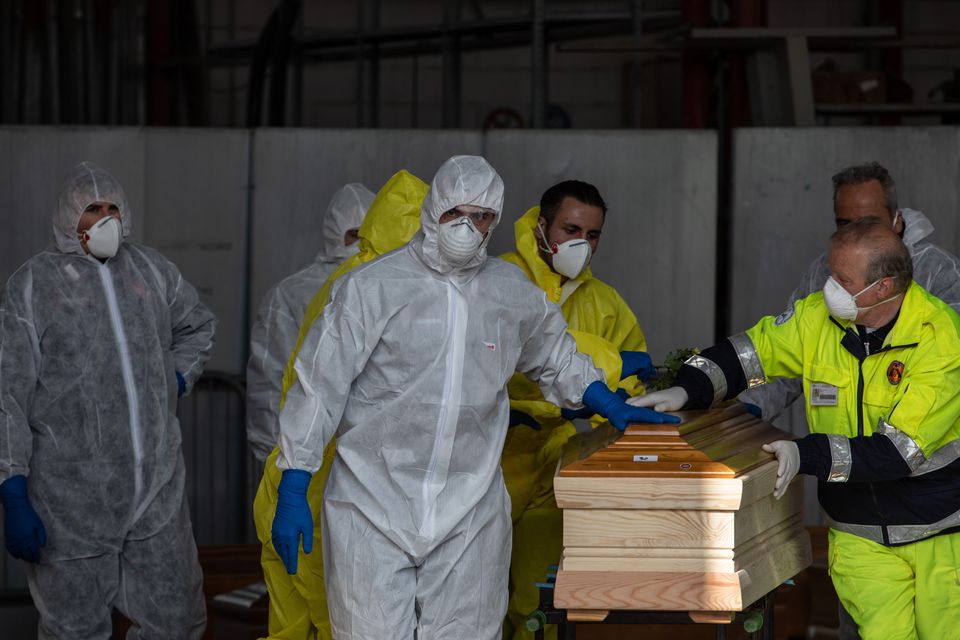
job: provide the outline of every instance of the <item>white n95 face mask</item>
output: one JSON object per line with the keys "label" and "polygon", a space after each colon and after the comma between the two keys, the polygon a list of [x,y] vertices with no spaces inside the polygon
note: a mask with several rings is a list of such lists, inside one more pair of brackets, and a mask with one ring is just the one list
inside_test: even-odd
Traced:
{"label": "white n95 face mask", "polygon": [[122,227],[119,219],[111,215],[101,219],[80,235],[85,242],[87,250],[95,257],[103,259],[114,257],[118,251],[122,235]]}
{"label": "white n95 face mask", "polygon": [[475,228],[468,217],[460,217],[450,222],[439,225],[438,240],[438,247],[441,254],[447,262],[453,266],[460,266],[466,263],[477,254],[484,237]]}
{"label": "white n95 face mask", "polygon": [[556,272],[571,279],[578,277],[588,265],[592,256],[592,250],[587,240],[579,240],[575,239],[559,244],[552,245],[552,266]]}
{"label": "white n95 face mask", "polygon": [[[592,257],[592,250],[587,240],[579,239],[573,239],[562,243],[553,243],[548,250],[551,255],[551,263],[554,271],[570,279],[576,279],[588,265]],[[544,243],[548,243],[542,227],[538,224],[538,230]]]}
{"label": "white n95 face mask", "polygon": [[830,275],[823,288],[824,301],[831,315],[838,319],[852,321],[856,320],[858,314],[900,297],[902,293],[865,307],[858,307],[856,301],[858,297],[880,282],[881,278],[870,284],[856,294],[850,294]]}

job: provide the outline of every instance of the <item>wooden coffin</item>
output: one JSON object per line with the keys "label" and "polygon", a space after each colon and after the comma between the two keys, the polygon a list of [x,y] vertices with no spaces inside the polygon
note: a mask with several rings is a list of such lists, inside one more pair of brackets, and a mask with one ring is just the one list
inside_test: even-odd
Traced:
{"label": "wooden coffin", "polygon": [[564,514],[564,551],[557,577],[554,606],[570,610],[637,610],[740,611],[810,564],[810,540],[802,524],[802,483],[796,480],[779,501],[772,497],[777,467],[774,456],[763,451],[760,445],[791,436],[746,413],[741,404],[737,403],[719,410],[680,412],[680,425],[634,425],[621,435],[608,425],[579,437],[566,452],[555,477],[555,497]]}

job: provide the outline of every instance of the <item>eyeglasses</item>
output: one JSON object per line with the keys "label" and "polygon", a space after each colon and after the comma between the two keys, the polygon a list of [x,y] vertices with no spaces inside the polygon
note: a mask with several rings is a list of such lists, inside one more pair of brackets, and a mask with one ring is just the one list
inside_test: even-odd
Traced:
{"label": "eyeglasses", "polygon": [[439,221],[441,225],[460,217],[469,217],[477,228],[489,225],[496,218],[496,212],[488,209],[467,210],[461,207],[455,207],[441,214]]}

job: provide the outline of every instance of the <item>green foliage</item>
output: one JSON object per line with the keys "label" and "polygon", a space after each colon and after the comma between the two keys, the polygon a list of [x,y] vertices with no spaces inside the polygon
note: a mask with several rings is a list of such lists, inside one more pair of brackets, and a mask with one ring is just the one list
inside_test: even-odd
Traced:
{"label": "green foliage", "polygon": [[695,347],[689,348],[681,348],[670,351],[662,365],[657,366],[657,378],[649,381],[646,385],[649,391],[666,389],[672,386],[680,367],[689,357],[700,353],[700,349]]}

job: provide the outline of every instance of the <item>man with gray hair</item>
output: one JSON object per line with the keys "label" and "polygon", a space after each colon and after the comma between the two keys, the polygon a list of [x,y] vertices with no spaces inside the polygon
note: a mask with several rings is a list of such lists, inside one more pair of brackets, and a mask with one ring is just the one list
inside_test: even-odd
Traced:
{"label": "man with gray hair", "polygon": [[[926,240],[935,231],[932,223],[923,213],[909,208],[899,209],[895,181],[886,168],[876,162],[846,167],[833,176],[833,207],[837,229],[866,217],[875,217],[888,224],[901,238],[912,259],[914,280],[930,293],[940,298],[956,311],[960,312],[960,259]],[[739,398],[742,402],[759,407],[765,420],[772,422],[798,398],[804,396],[800,379],[780,379],[744,392]],[[787,309],[791,309],[796,301],[822,289],[829,276],[826,251],[813,261],[788,300]],[[855,625],[847,612],[840,606],[840,640],[855,640],[858,636]]]}
{"label": "man with gray hair", "polygon": [[818,497],[829,524],[830,575],[839,598],[865,638],[954,638],[960,625],[960,593],[955,580],[960,551],[960,421],[960,315],[913,281],[910,253],[886,222],[871,217],[842,226],[834,235],[827,261],[831,273],[822,291],[811,294],[777,317],[763,317],[754,327],[708,349],[681,366],[674,387],[628,400],[630,404],[666,411],[707,408],[714,402],[736,397],[749,386],[763,385],[768,379],[795,378],[802,379],[810,434],[796,440],[780,440],[763,446],[779,460],[774,496],[781,497],[798,472],[818,477]]}
{"label": "man with gray hair", "polygon": [[[833,207],[837,229],[866,217],[875,217],[887,224],[898,234],[909,252],[913,265],[913,279],[930,293],[944,301],[956,311],[960,312],[960,258],[926,240],[934,231],[933,224],[922,212],[907,208],[898,208],[896,185],[888,170],[875,162],[845,168],[833,176]],[[738,399],[761,408],[763,420],[772,422],[797,399],[802,396],[803,390],[799,380],[780,380],[747,391]],[[787,309],[791,309],[796,301],[822,289],[830,274],[827,262],[827,251],[812,262],[788,300]]]}

